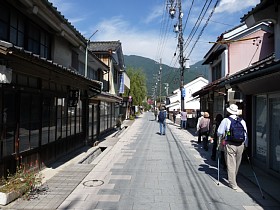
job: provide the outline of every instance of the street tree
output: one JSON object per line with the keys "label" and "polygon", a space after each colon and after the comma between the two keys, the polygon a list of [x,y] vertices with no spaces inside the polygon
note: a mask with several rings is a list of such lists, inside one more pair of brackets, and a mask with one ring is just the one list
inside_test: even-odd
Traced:
{"label": "street tree", "polygon": [[147,94],[146,80],[146,76],[143,71],[143,70],[139,68],[137,69],[132,67],[128,67],[127,72],[128,75],[130,79],[130,90],[125,92],[124,95],[125,96],[132,96],[133,101],[133,105],[137,105],[141,106],[143,102],[146,98]]}

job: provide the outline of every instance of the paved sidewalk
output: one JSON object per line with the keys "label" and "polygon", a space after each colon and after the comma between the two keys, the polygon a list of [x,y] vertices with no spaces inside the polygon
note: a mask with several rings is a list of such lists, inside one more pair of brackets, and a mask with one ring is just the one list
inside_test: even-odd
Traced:
{"label": "paved sidewalk", "polygon": [[210,150],[207,152],[203,150],[201,145],[197,144],[197,139],[188,130],[182,130],[177,126],[168,121],[166,136],[158,135],[159,125],[155,120],[152,113],[143,113],[128,129],[124,129],[117,135],[110,137],[98,146],[107,148],[92,161],[88,161],[84,164],[79,163],[92,153],[99,152],[98,148],[90,148],[75,158],[55,170],[55,172],[45,171],[49,175],[46,181],[49,188],[45,193],[29,201],[19,199],[11,204],[2,208],[17,209],[102,209],[138,210],[142,209],[179,210],[189,209],[194,210],[241,209],[250,210],[258,209],[272,210],[280,209],[280,204],[265,193],[265,199],[263,199],[258,187],[242,175],[238,176],[239,189],[235,191],[228,187],[226,177],[226,172],[221,169],[219,186],[217,182],[217,163],[210,159]]}

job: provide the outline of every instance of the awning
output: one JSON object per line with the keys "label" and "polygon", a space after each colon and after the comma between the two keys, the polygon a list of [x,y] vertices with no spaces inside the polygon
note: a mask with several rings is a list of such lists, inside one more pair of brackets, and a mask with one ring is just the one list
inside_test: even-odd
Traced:
{"label": "awning", "polygon": [[90,98],[90,99],[95,100],[103,101],[108,102],[120,102],[122,101],[122,97],[117,96],[106,92],[101,92],[101,93],[97,95]]}

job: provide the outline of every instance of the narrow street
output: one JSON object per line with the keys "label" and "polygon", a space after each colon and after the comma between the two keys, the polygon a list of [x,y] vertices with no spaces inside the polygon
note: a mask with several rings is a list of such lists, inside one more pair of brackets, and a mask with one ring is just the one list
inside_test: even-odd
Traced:
{"label": "narrow street", "polygon": [[[197,138],[186,130],[182,130],[167,119],[167,130],[166,135],[159,135],[159,125],[154,119],[153,113],[145,112],[136,121],[118,136],[118,141],[113,145],[108,147],[95,159],[89,164],[72,164],[47,181],[50,189],[44,194],[35,199],[28,201],[19,199],[8,207],[13,209],[103,209],[138,210],[142,209],[179,210],[202,210],[206,209],[211,210],[234,210],[255,210],[264,209],[275,210],[280,208],[280,204],[265,194],[264,200],[257,186],[241,175],[237,176],[240,189],[235,191],[227,186],[226,174],[225,170],[220,169],[220,182],[218,186],[217,177],[217,162],[210,159],[211,149],[207,152],[202,149],[202,145],[197,145]],[[66,187],[54,194],[55,188],[60,186]],[[88,175],[80,176],[74,174],[85,173]],[[60,181],[55,182],[56,177],[60,177]],[[70,175],[75,175],[76,180]],[[51,187],[54,182],[56,187]]]}

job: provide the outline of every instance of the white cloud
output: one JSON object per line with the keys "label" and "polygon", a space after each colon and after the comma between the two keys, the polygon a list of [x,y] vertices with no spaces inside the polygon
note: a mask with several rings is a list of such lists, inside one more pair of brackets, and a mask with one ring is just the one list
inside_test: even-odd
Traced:
{"label": "white cloud", "polygon": [[[147,30],[143,31],[132,27],[127,21],[125,21],[120,17],[114,17],[111,19],[107,19],[100,23],[97,27],[99,31],[96,35],[94,41],[113,41],[120,40],[122,44],[123,53],[127,55],[137,55],[154,59],[157,53],[157,47],[159,40],[158,31]],[[164,52],[165,52],[162,56],[162,62],[169,65],[173,55],[175,48],[176,44],[176,40],[172,41],[171,39],[166,43]]]}
{"label": "white cloud", "polygon": [[162,5],[158,5],[154,7],[151,11],[149,16],[145,17],[144,23],[145,22],[146,24],[150,23],[158,18],[162,16],[162,12],[165,12],[162,10],[165,9],[165,7],[163,8],[163,6]]}
{"label": "white cloud", "polygon": [[253,7],[261,1],[259,0],[221,0],[220,4],[218,6],[215,11],[217,13],[234,13],[241,10],[245,9],[249,7]]}

